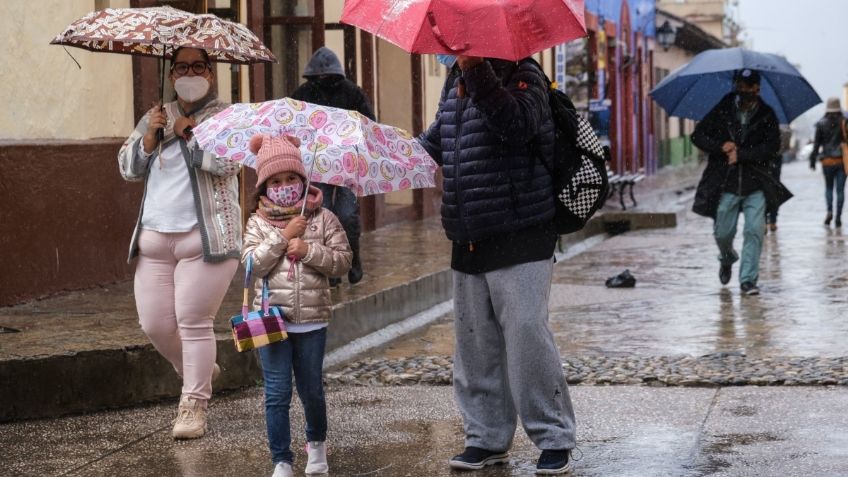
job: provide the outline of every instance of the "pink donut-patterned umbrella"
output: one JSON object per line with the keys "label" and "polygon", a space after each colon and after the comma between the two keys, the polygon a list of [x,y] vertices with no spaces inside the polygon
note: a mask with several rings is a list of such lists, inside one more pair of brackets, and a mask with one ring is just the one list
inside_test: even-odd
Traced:
{"label": "pink donut-patterned umbrella", "polygon": [[402,129],[375,122],[355,111],[317,105],[288,98],[260,103],[241,103],[233,105],[198,125],[193,131],[198,144],[204,149],[221,157],[226,157],[250,167],[255,167],[256,156],[251,153],[248,147],[249,140],[254,134],[293,135],[301,140],[300,148],[305,168],[310,172],[309,181],[348,187],[359,197],[408,189],[436,187],[434,176],[438,166],[412,135]]}

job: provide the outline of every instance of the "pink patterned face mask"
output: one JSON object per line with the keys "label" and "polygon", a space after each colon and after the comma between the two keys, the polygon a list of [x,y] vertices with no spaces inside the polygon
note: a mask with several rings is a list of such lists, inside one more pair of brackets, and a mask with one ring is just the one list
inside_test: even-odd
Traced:
{"label": "pink patterned face mask", "polygon": [[268,199],[282,207],[292,207],[299,201],[303,192],[303,182],[296,182],[298,183],[274,187],[269,187],[266,192]]}

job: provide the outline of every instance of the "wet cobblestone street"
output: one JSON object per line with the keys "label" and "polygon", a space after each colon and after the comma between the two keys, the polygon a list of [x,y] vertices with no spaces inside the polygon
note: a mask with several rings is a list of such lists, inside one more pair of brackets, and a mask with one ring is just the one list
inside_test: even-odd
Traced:
{"label": "wet cobblestone street", "polygon": [[[822,227],[824,207],[820,172],[811,173],[802,162],[784,167],[784,180],[797,196],[781,209],[778,233],[765,236],[759,297],[741,297],[735,277],[727,287],[721,287],[710,221],[690,214],[676,229],[634,231],[607,239],[555,265],[549,316],[575,406],[578,446],[572,475],[581,477],[848,476],[848,269],[845,265],[846,243],[841,231]],[[450,471],[446,461],[463,448],[463,428],[450,388],[453,324],[449,314],[413,334],[325,372],[329,416],[328,457],[331,477],[454,477],[467,474]],[[125,409],[0,425],[0,476],[128,476],[182,477],[269,476],[272,468],[267,447],[261,385],[214,397],[210,405],[210,434],[196,441],[176,442],[169,436],[176,400]],[[514,477],[532,475],[539,451],[518,428],[508,464],[473,473],[475,477]],[[291,412],[296,475],[304,475],[303,412],[295,398]],[[634,289],[606,289],[603,281],[627,268],[638,278]]]}
{"label": "wet cobblestone street", "polygon": [[[551,326],[563,356],[564,368],[571,384],[633,384],[699,386],[736,385],[848,385],[848,267],[846,263],[846,239],[841,230],[822,226],[825,210],[821,172],[811,172],[800,161],[784,167],[784,179],[796,196],[781,208],[777,232],[766,235],[761,262],[761,296],[740,297],[736,274],[727,286],[719,285],[717,251],[711,235],[711,221],[690,213],[676,230],[643,230],[615,236],[555,266],[551,298]],[[390,345],[376,356],[331,371],[327,378],[340,383],[367,384],[450,384],[449,363],[453,348],[452,317],[445,317],[421,333]],[[607,289],[603,281],[627,268],[638,278],[634,289]],[[741,231],[735,242],[741,248]]]}

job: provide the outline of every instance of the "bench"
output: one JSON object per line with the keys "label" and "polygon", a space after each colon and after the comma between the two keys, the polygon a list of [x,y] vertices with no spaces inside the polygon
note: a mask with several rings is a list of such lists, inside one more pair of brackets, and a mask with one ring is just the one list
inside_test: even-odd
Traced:
{"label": "bench", "polygon": [[610,184],[608,199],[611,198],[618,192],[619,200],[622,210],[627,210],[624,198],[625,191],[629,188],[629,195],[632,202],[632,207],[638,206],[635,196],[633,188],[636,184],[645,178],[644,169],[640,169],[638,173],[615,174],[607,164],[607,171],[609,186]]}

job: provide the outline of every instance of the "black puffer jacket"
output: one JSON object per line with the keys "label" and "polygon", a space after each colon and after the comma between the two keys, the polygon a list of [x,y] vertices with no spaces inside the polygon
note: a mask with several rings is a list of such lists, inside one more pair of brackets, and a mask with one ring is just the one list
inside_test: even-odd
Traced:
{"label": "black puffer jacket", "polygon": [[[708,163],[697,189],[693,209],[694,213],[715,218],[718,203],[722,192],[728,192],[740,195],[748,195],[758,190],[763,190],[767,196],[767,200],[771,202],[770,191],[764,188],[764,181],[771,162],[777,160],[780,147],[779,123],[773,109],[760,100],[758,107],[747,128],[743,128],[737,116],[737,108],[735,104],[735,94],[729,94],[697,125],[692,136],[693,143],[700,149],[709,154]],[[722,150],[722,145],[726,142],[734,142],[737,146],[737,164],[731,166],[727,162],[727,156]]]}
{"label": "black puffer jacket", "polygon": [[[442,167],[444,179],[444,189],[441,212],[446,235],[457,244],[468,244],[536,228],[550,236],[545,226],[551,223],[555,212],[551,178],[541,161],[533,155],[538,150],[549,159],[553,155],[554,127],[548,103],[548,93],[543,73],[530,61],[517,63],[490,59],[464,72],[462,79],[456,79],[440,106],[436,120],[418,140]],[[467,97],[458,98],[458,88],[463,79]]]}

